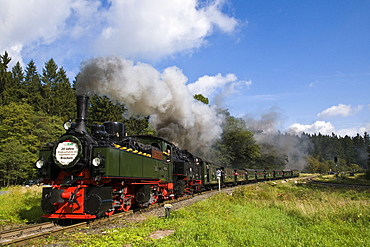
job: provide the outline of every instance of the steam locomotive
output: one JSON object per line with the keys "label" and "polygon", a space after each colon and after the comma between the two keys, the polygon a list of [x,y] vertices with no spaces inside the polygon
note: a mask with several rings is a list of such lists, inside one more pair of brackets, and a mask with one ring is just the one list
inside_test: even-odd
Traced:
{"label": "steam locomotive", "polygon": [[91,126],[91,135],[86,128],[89,97],[85,95],[77,95],[77,115],[76,124],[71,121],[64,122],[65,133],[57,141],[49,143],[40,152],[39,159],[36,163],[38,175],[46,185],[43,189],[41,205],[45,218],[62,219],[93,219],[116,212],[129,210],[133,207],[146,207],[157,202],[179,197],[218,187],[219,185],[226,186],[270,179],[275,179],[299,176],[298,170],[274,171],[225,168],[196,156],[185,150],[181,150],[173,144],[161,138],[150,136],[125,136],[125,129],[123,123],[117,122],[106,122],[102,125],[95,124]]}

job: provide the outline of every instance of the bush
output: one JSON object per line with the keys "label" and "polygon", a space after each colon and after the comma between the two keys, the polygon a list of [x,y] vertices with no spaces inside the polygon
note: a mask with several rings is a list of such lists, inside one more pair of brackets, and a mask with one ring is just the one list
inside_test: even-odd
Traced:
{"label": "bush", "polygon": [[366,170],[364,177],[366,180],[370,180],[370,170]]}

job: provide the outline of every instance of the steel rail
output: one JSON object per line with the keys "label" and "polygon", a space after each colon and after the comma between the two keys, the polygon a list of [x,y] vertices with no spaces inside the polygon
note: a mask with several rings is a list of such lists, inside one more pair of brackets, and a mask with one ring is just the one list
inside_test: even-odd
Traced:
{"label": "steel rail", "polygon": [[370,185],[353,184],[338,183],[318,181],[316,180],[312,180],[309,182],[316,184],[328,186],[339,187],[348,187],[365,188],[370,188]]}
{"label": "steel rail", "polygon": [[46,223],[42,223],[14,229],[6,230],[0,232],[0,244],[6,244],[11,242],[15,239],[21,238],[26,236],[33,235],[37,234],[44,231],[49,230],[56,227],[54,223],[55,222],[44,222]]}

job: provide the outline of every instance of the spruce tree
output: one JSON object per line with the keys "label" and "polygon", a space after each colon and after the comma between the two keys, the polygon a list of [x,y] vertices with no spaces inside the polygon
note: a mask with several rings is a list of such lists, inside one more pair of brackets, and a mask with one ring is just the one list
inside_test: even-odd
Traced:
{"label": "spruce tree", "polygon": [[15,66],[13,66],[12,70],[13,92],[14,101],[26,100],[27,98],[27,90],[24,86],[24,74],[23,69],[19,62],[17,62]]}
{"label": "spruce tree", "polygon": [[24,87],[26,90],[26,94],[27,102],[32,106],[35,111],[43,111],[44,109],[44,99],[41,94],[42,92],[42,88],[36,66],[33,60],[31,60],[28,64],[25,73]]}
{"label": "spruce tree", "polygon": [[76,107],[75,103],[76,101],[75,92],[70,83],[65,71],[62,67],[58,69],[57,65],[52,58],[46,63],[41,76],[42,91],[42,95],[44,99],[45,110],[48,115],[61,117],[65,119],[71,118],[74,116]]}
{"label": "spruce tree", "polygon": [[0,55],[0,105],[4,105],[9,103],[8,92],[9,85],[11,84],[11,72],[8,71],[8,65],[11,60],[11,57],[9,57],[8,53],[5,51],[4,55]]}
{"label": "spruce tree", "polygon": [[91,107],[89,109],[89,119],[90,123],[96,123],[101,124],[105,122],[106,121],[111,121],[124,122],[125,119],[124,119],[123,115],[125,111],[125,108],[120,104],[114,104],[108,97],[104,96],[93,95],[90,100]]}
{"label": "spruce tree", "polygon": [[[341,143],[341,149],[342,147],[344,157],[343,157],[345,161],[345,165],[348,167],[352,166],[350,165],[356,162],[355,155],[356,155],[354,147],[354,144],[352,140],[349,136],[346,135],[345,137],[340,139]],[[346,170],[348,170],[347,168]]]}
{"label": "spruce tree", "polygon": [[62,67],[58,70],[56,83],[55,86],[55,102],[54,100],[55,105],[53,107],[53,115],[61,117],[66,120],[74,117],[76,110],[76,106],[75,102],[76,102],[75,90],[72,88],[68,78],[67,78],[65,70]]}
{"label": "spruce tree", "polygon": [[42,88],[42,92],[41,94],[44,99],[44,108],[47,114],[52,115],[55,113],[54,109],[57,104],[56,99],[57,95],[56,94],[56,87],[57,83],[58,75],[57,76],[58,67],[52,58],[49,61],[45,63],[45,67],[42,70],[41,80]]}

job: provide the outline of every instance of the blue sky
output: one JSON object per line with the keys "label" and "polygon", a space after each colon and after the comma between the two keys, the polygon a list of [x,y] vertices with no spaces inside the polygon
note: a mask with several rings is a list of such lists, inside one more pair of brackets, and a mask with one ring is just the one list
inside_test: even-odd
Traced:
{"label": "blue sky", "polygon": [[360,134],[370,130],[370,103],[369,99],[370,77],[370,1],[258,1],[236,0],[224,1],[168,0],[112,1],[67,0],[63,1],[37,0],[24,2],[0,0],[0,31],[2,35],[0,42],[1,54],[6,50],[15,61],[20,61],[25,66],[32,58],[36,63],[40,72],[46,61],[52,58],[67,71],[72,80],[79,71],[80,63],[90,58],[112,55],[148,64],[160,72],[169,67],[177,66],[188,79],[189,90],[194,93],[201,93],[210,98],[211,103],[228,109],[233,116],[245,118],[248,124],[257,126],[265,131],[277,130],[295,133],[303,132],[329,134],[333,132],[342,136]]}

